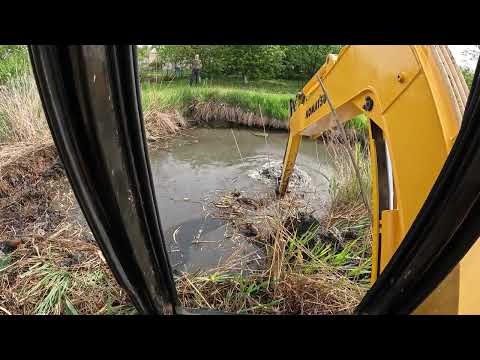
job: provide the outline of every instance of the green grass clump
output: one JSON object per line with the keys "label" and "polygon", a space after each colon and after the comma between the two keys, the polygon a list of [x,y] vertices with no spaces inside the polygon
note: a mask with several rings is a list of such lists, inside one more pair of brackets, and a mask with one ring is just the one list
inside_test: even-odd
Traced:
{"label": "green grass clump", "polygon": [[[370,277],[371,268],[370,247],[369,240],[370,222],[368,217],[364,216],[359,218],[350,219],[347,217],[343,218],[339,218],[331,224],[329,228],[323,230],[323,234],[319,233],[321,229],[319,225],[312,226],[306,233],[301,235],[295,234],[289,239],[289,255],[286,257],[299,257],[303,259],[306,255],[307,260],[302,262],[302,272],[306,275],[314,274],[320,269],[329,266],[333,268],[342,275],[354,282],[367,285]],[[331,244],[322,239],[328,234],[331,239],[335,239]],[[344,240],[345,234],[354,234],[354,238],[350,240]]]}
{"label": "green grass clump", "polygon": [[21,276],[26,277],[35,276],[38,280],[32,288],[28,291],[27,296],[33,296],[37,293],[43,293],[42,299],[35,308],[34,313],[40,315],[44,315],[53,313],[60,314],[64,306],[65,306],[70,314],[77,312],[67,297],[67,293],[72,281],[72,277],[69,272],[58,268],[49,263],[45,263],[38,267],[31,267],[33,268]]}
{"label": "green grass clump", "polygon": [[[26,271],[20,274],[18,283],[19,287],[16,291],[28,300],[28,304],[20,304],[17,312],[21,313],[25,311],[30,314],[43,315],[75,315],[84,314],[127,315],[137,313],[134,307],[130,302],[120,301],[118,284],[110,277],[103,266],[99,267],[99,262],[91,269],[74,268],[62,266],[51,261],[37,262]],[[59,256],[53,251],[48,254],[51,258]]]}
{"label": "green grass clump", "polygon": [[30,69],[30,64],[27,47],[22,45],[0,45],[0,85],[4,84],[9,80],[24,74]]}
{"label": "green grass clump", "polygon": [[364,114],[360,114],[345,123],[345,128],[353,129],[354,130],[358,133],[362,133],[363,134],[368,135],[368,119]]}

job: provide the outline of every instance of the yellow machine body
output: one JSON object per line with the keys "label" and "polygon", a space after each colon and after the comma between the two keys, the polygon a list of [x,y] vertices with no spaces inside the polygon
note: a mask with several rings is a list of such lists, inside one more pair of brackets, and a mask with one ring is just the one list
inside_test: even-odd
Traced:
{"label": "yellow machine body", "polygon": [[[289,137],[279,189],[280,195],[286,191],[303,135],[315,138],[337,125],[319,82],[320,78],[341,122],[345,122],[363,112],[370,120],[369,136],[372,182],[372,271],[371,279],[373,283],[389,261],[414,221],[442,168],[453,145],[460,126],[468,94],[468,89],[446,46],[350,46],[344,47],[338,55],[329,55],[325,63],[305,86],[293,105],[289,122]],[[475,281],[480,275],[480,262],[476,265],[473,259],[480,259],[480,246],[477,242],[465,257],[415,312],[419,314],[480,314],[480,294]],[[379,179],[383,170],[377,163],[378,142],[373,135],[374,128],[380,130],[387,149],[391,178],[391,192],[387,207],[380,208],[380,196]]]}

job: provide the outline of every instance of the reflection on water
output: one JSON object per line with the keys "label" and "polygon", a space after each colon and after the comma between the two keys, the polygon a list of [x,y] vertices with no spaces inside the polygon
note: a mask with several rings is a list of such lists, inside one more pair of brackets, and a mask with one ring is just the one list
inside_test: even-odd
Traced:
{"label": "reflection on water", "polygon": [[[282,161],[288,136],[285,132],[270,133],[265,144],[265,137],[256,136],[249,130],[233,130],[241,153],[239,153],[230,129],[194,129],[174,141],[168,151],[161,150],[150,153],[151,167],[162,225],[165,234],[172,266],[176,269],[193,271],[215,267],[229,256],[233,251],[250,252],[256,248],[246,240],[240,244],[229,238],[224,238],[225,224],[208,216],[207,202],[218,192],[229,191],[272,192],[276,189],[270,184],[253,179],[249,174],[271,161]],[[318,201],[318,212],[322,209],[322,203],[328,196],[328,184],[322,173],[329,176],[331,169],[323,144],[318,144],[317,151],[314,141],[304,139],[297,160],[297,166],[311,177],[310,197]]]}

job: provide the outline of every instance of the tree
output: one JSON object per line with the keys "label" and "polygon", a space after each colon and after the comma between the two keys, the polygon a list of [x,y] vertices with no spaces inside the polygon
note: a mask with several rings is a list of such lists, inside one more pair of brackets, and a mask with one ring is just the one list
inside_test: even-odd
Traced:
{"label": "tree", "polygon": [[480,56],[480,45],[473,45],[474,46],[470,49],[467,49],[462,52],[463,54],[463,55],[467,56],[470,60],[477,61],[479,61],[478,60]]}
{"label": "tree", "polygon": [[338,53],[341,46],[337,45],[296,45],[290,46],[268,45],[153,45],[157,52],[158,65],[171,64],[185,67],[189,65],[196,54],[200,55],[203,65],[203,74],[207,76],[221,75],[226,76],[241,76],[245,82],[252,78],[288,78],[309,79],[323,63],[329,53]]}
{"label": "tree", "polygon": [[137,55],[140,62],[146,62],[150,48],[147,46],[137,46]]}
{"label": "tree", "polygon": [[470,90],[472,85],[474,74],[471,69],[465,66],[460,67],[460,68],[464,78]]}
{"label": "tree", "polygon": [[315,73],[324,63],[328,54],[332,53],[336,54],[340,51],[341,47],[340,45],[290,45],[284,47],[285,51],[285,72],[284,76],[287,78],[296,78],[307,79],[314,75]]}
{"label": "tree", "polygon": [[224,46],[214,45],[153,45],[157,52],[158,61],[162,63],[162,65],[167,63],[175,65],[179,65],[185,67],[189,66],[195,55],[199,54],[203,64],[203,72],[209,74],[220,74],[223,69],[223,65],[221,53]]}
{"label": "tree", "polygon": [[224,53],[224,64],[226,73],[232,75],[241,75],[246,83],[249,78],[266,77],[264,78],[276,77],[280,75],[283,68],[283,60],[286,55],[282,46],[274,45],[236,45],[232,46],[225,46]]}

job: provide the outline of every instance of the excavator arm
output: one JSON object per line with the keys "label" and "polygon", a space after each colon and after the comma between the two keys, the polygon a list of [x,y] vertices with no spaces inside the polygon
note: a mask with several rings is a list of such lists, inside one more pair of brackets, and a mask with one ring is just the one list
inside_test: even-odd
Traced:
{"label": "excavator arm", "polygon": [[[325,63],[290,104],[289,137],[284,159],[282,175],[278,191],[281,196],[286,192],[302,137],[307,136],[316,139],[325,131],[338,125],[327,100],[328,95],[341,124],[362,113],[369,119],[369,137],[372,187],[372,265],[371,282],[374,283],[397,249],[414,221],[437,178],[454,143],[460,127],[468,95],[468,89],[463,78],[446,46],[346,46],[337,56],[329,54]],[[480,313],[480,300],[476,294],[465,295],[475,287],[473,283],[469,288],[466,282],[471,281],[473,273],[480,275],[480,268],[472,263],[473,253],[480,255],[478,243],[416,311],[419,313]],[[326,92],[321,89],[320,78]],[[476,296],[477,301],[470,300]]]}

